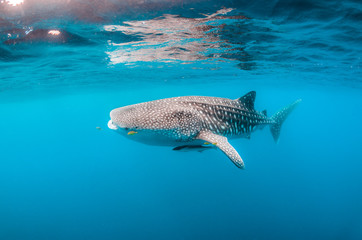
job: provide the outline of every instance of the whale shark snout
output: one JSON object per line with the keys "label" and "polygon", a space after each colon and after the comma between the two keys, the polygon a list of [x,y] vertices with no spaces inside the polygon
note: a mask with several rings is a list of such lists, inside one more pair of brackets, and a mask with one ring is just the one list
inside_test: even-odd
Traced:
{"label": "whale shark snout", "polygon": [[131,129],[137,127],[137,122],[138,122],[136,117],[140,115],[140,113],[136,111],[135,110],[135,109],[129,106],[118,108],[112,110],[110,113],[111,122],[108,123],[109,128],[114,129],[112,130],[123,129]]}
{"label": "whale shark snout", "polygon": [[115,109],[111,111],[110,114],[110,118],[111,118],[108,123],[108,128],[114,130],[120,129],[119,128],[116,122],[116,117],[118,114],[118,109]]}
{"label": "whale shark snout", "polygon": [[127,111],[124,110],[124,107],[123,107],[112,110],[110,113],[110,117],[111,119],[108,123],[108,127],[113,130],[116,130],[125,128],[129,128],[127,122],[129,122],[127,115]]}
{"label": "whale shark snout", "polygon": [[109,120],[108,124],[107,124],[109,129],[116,130],[118,129],[118,126],[115,124],[114,124],[112,120]]}

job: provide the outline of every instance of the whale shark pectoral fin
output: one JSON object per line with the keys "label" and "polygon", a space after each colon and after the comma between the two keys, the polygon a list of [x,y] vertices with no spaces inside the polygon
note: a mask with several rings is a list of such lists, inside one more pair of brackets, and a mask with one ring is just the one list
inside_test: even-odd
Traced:
{"label": "whale shark pectoral fin", "polygon": [[243,169],[244,167],[244,163],[237,151],[231,146],[226,137],[215,134],[211,132],[205,131],[201,131],[197,137],[195,138],[198,139],[204,140],[211,143],[217,147],[226,154],[231,161],[239,168]]}

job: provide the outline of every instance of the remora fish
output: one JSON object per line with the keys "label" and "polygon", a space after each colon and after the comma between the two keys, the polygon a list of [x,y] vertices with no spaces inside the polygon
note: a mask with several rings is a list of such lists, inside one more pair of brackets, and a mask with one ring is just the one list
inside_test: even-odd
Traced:
{"label": "remora fish", "polygon": [[173,146],[180,149],[193,145],[201,146],[206,142],[214,145],[226,154],[235,165],[240,168],[244,168],[244,162],[236,150],[228,143],[228,138],[236,138],[241,137],[250,138],[251,132],[269,125],[273,138],[277,142],[279,137],[282,124],[289,114],[301,100],[296,101],[290,105],[282,109],[270,118],[267,117],[266,110],[259,112],[254,109],[255,91],[252,91],[241,97],[235,100],[224,98],[196,96],[189,96],[169,98],[136,104],[123,107],[112,110],[110,114],[111,119],[108,123],[109,128],[117,131],[128,138],[150,145],[158,145]]}
{"label": "remora fish", "polygon": [[[204,145],[186,145],[178,146],[174,148],[173,149],[173,150],[178,151],[184,152],[193,151],[197,151],[201,153],[202,152],[209,149],[213,149],[213,145],[214,147],[215,145],[208,144],[207,146],[205,142]],[[212,146],[209,146],[210,145]]]}

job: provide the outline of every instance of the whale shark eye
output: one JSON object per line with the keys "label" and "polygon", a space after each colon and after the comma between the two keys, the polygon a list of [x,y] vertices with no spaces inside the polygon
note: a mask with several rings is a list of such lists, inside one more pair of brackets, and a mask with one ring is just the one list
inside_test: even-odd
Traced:
{"label": "whale shark eye", "polygon": [[126,127],[125,130],[129,130],[130,129]]}

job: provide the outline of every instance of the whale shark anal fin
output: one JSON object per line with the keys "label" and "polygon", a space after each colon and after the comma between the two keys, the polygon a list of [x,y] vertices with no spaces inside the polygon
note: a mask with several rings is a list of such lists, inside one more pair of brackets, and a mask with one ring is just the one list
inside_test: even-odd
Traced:
{"label": "whale shark anal fin", "polygon": [[231,146],[226,137],[218,135],[208,131],[201,131],[197,137],[196,138],[196,139],[200,139],[209,142],[217,147],[226,154],[231,161],[239,168],[243,169],[244,165],[243,161],[237,151]]}

